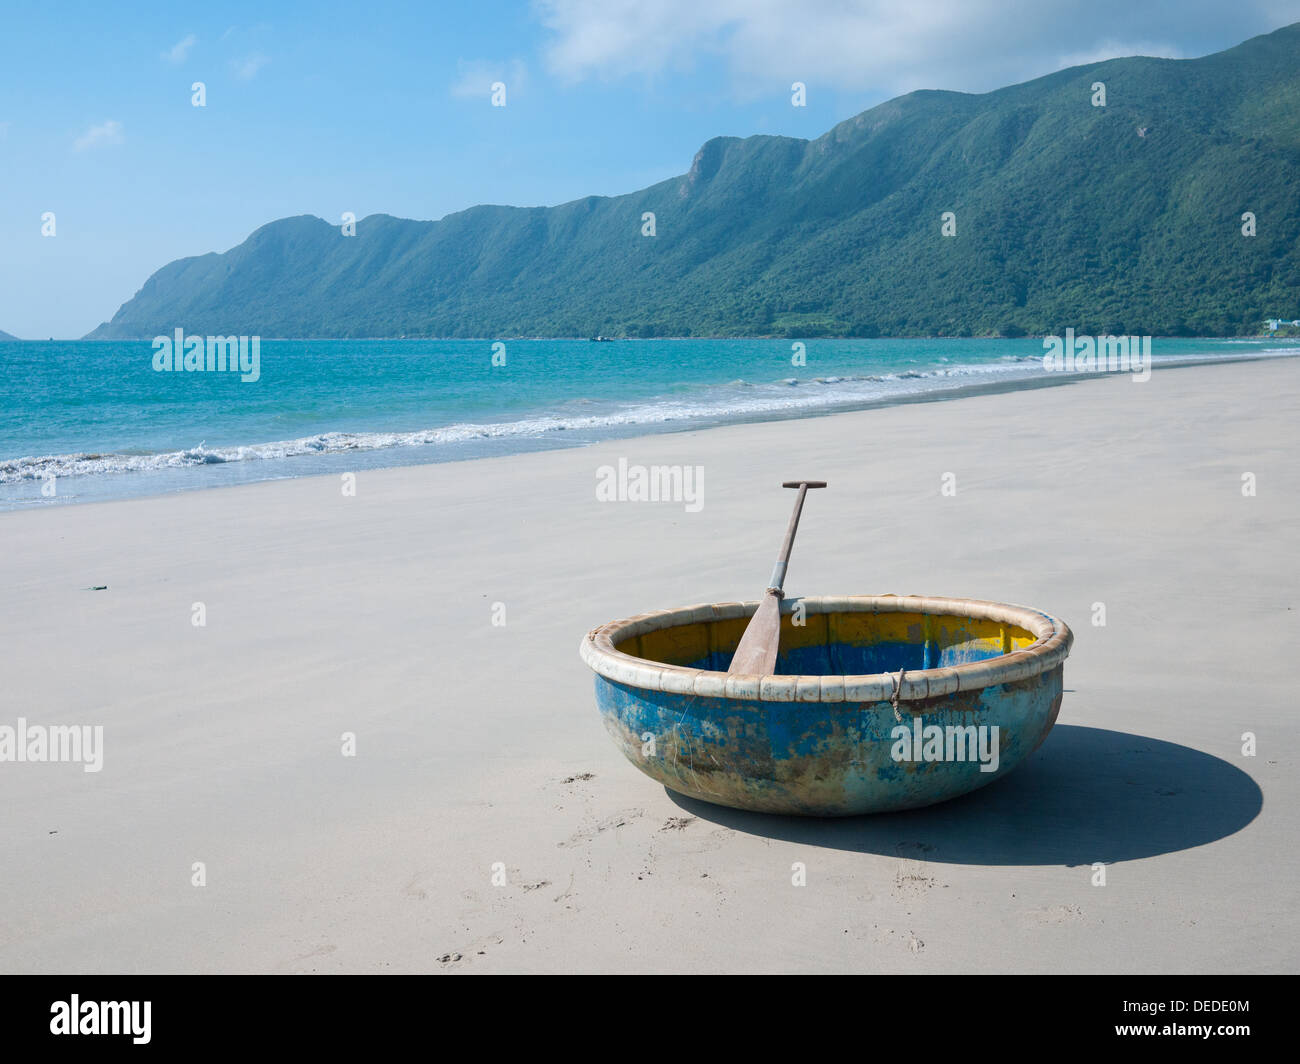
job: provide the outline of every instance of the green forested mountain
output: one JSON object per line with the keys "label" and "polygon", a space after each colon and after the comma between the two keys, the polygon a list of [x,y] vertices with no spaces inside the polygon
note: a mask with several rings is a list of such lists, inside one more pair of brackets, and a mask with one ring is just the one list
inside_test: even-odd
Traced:
{"label": "green forested mountain", "polygon": [[[91,338],[147,337],[179,327],[191,332],[303,337],[455,336],[968,335],[1060,332],[1229,335],[1260,332],[1267,316],[1300,317],[1300,23],[1199,60],[1125,58],[1074,68],[983,95],[921,90],[877,106],[809,141],[781,137],[717,138],[703,145],[685,175],[624,196],[592,197],[549,208],[475,207],[434,222],[368,216],[350,238],[319,218],[304,216],[269,223],[229,252],[179,260],[164,267]],[[956,216],[956,236],[941,236],[941,214]],[[655,214],[656,236],[642,236],[643,211]],[[1094,82],[1105,83],[1106,106],[1092,106]],[[1254,213],[1257,236],[1243,236],[1243,213]]]}

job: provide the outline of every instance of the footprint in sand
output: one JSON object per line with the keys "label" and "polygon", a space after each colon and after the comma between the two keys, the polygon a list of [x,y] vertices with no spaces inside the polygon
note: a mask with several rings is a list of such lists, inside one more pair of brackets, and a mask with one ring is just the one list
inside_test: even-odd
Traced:
{"label": "footprint in sand", "polygon": [[557,844],[561,848],[566,848],[590,842],[605,832],[622,827],[644,816],[644,809],[630,809],[611,816],[597,823],[594,827],[575,833],[568,839]]}
{"label": "footprint in sand", "polygon": [[437,957],[437,962],[444,967],[457,966],[463,961],[467,963],[476,956],[486,955],[488,948],[500,945],[505,941],[504,936],[498,933],[494,933],[479,939],[461,950],[451,950]]}
{"label": "footprint in sand", "polygon": [[926,863],[903,855],[908,853],[923,854],[932,852],[935,847],[922,843],[907,843],[896,846],[896,853],[900,859],[896,872],[893,893],[896,898],[909,899],[921,896],[935,885],[936,879],[928,872]]}
{"label": "footprint in sand", "polygon": [[315,958],[327,956],[337,951],[337,946],[330,944],[326,944],[315,949],[303,955],[296,957],[289,961],[282,966],[294,971],[301,971],[298,966]]}
{"label": "footprint in sand", "polygon": [[1080,906],[1070,905],[1056,905],[1032,910],[1026,912],[1024,918],[1026,922],[1038,927],[1057,926],[1082,923],[1086,919]]}
{"label": "footprint in sand", "polygon": [[907,899],[921,896],[935,885],[935,878],[926,872],[925,866],[918,862],[904,859],[896,871],[893,893],[896,898]]}

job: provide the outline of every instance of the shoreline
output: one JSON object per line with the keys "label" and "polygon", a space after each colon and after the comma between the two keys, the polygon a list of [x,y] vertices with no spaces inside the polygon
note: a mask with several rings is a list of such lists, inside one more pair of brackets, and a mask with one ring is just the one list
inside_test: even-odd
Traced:
{"label": "shoreline", "polygon": [[[964,398],[1054,388],[1108,376],[1131,377],[1129,370],[1102,372],[1057,372],[1000,380],[976,381],[865,400],[809,405],[792,409],[775,408],[751,414],[690,417],[604,426],[597,430],[553,428],[534,435],[500,436],[477,446],[493,448],[495,452],[468,455],[439,453],[458,444],[398,444],[264,458],[256,457],[227,462],[181,464],[173,468],[113,471],[59,476],[62,493],[52,499],[41,496],[39,477],[26,477],[0,485],[0,514],[71,505],[81,505],[136,498],[153,498],[260,482],[466,461],[546,451],[589,447],[602,442],[702,431],[730,425],[750,425],[815,419],[892,407],[957,401]],[[1169,361],[1154,361],[1150,372],[1300,358],[1297,353],[1189,356],[1167,356]],[[26,456],[6,461],[22,462],[57,456]],[[93,488],[89,494],[75,492],[77,484]],[[275,446],[273,442],[240,446],[255,447]],[[216,476],[226,476],[226,482],[210,482]],[[208,483],[191,483],[206,476]],[[162,456],[182,452],[157,452]],[[406,454],[406,461],[392,460]]]}
{"label": "shoreline", "polygon": [[[260,336],[265,341],[318,342],[385,342],[416,341],[439,342],[547,341],[568,342],[607,342],[719,340],[928,340],[1000,340],[1043,339],[1059,334],[1039,334],[1026,332],[1013,336],[998,334],[984,334],[964,336],[940,334],[865,336],[833,334],[752,334],[744,333],[689,336],[551,336],[535,335],[441,336],[414,336],[410,335],[353,337],[325,336]],[[1152,334],[1152,340],[1266,340],[1274,338],[1300,339],[1300,331],[1283,333],[1279,338],[1278,331],[1267,330],[1261,333],[1219,334]],[[0,338],[0,343],[96,343],[151,342],[156,336],[93,337],[88,334],[81,337],[51,337],[44,339],[26,339],[10,336]]]}

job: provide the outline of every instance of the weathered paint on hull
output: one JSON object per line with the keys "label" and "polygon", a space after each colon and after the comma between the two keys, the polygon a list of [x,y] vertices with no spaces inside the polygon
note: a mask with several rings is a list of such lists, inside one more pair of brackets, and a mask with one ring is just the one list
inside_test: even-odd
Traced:
{"label": "weathered paint on hull", "polygon": [[[1057,719],[1063,691],[1063,663],[1073,639],[1066,625],[1036,610],[968,600],[862,596],[788,601],[783,606],[782,651],[775,676],[749,677],[723,673],[755,604],[718,604],[645,615],[595,629],[584,642],[581,655],[595,671],[596,702],[607,729],[620,749],[642,772],[676,792],[724,806],[782,814],[842,816],[917,808],[942,802],[994,782],[1023,762],[1045,738]],[[996,759],[959,739],[945,758],[897,758],[900,724],[911,730],[984,728],[985,741],[997,729]],[[807,613],[803,624],[791,623],[799,602]]]}
{"label": "weathered paint on hull", "polygon": [[677,793],[734,808],[795,815],[842,816],[917,808],[948,800],[996,781],[1020,764],[1043,740],[1055,722],[1062,695],[1061,667],[1031,679],[942,698],[916,715],[917,706],[907,707],[902,722],[912,728],[914,715],[921,726],[982,724],[1000,729],[997,770],[984,773],[978,761],[895,761],[891,755],[897,722],[890,702],[832,704],[721,699],[646,691],[596,676],[596,697],[606,728],[627,758],[643,772]]}

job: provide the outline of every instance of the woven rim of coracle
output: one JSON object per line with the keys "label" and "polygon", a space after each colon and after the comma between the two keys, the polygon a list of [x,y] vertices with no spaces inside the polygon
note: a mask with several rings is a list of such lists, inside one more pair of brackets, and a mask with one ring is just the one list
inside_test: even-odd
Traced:
{"label": "woven rim of coracle", "polygon": [[641,689],[676,694],[780,702],[914,702],[1024,680],[1055,668],[1067,658],[1074,636],[1058,618],[1028,607],[978,600],[922,596],[883,596],[793,597],[782,602],[782,613],[791,613],[801,604],[806,614],[899,612],[982,620],[1018,626],[1036,636],[1029,647],[974,662],[935,669],[859,675],[745,675],[696,669],[639,658],[617,650],[615,645],[647,632],[694,623],[751,617],[758,607],[757,601],[704,604],[646,613],[601,625],[585,635],[579,651],[584,662],[603,678]]}

